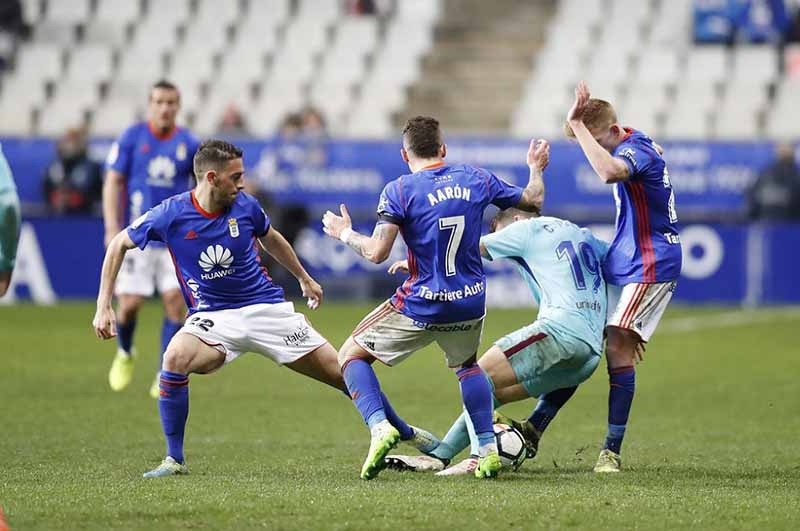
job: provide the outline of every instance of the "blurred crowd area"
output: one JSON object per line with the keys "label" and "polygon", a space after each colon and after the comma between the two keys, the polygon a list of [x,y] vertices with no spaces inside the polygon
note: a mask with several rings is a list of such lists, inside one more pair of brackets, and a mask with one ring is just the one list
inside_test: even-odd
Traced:
{"label": "blurred crowd area", "polygon": [[[91,148],[91,138],[116,138],[126,127],[145,116],[148,87],[161,76],[178,84],[183,109],[178,120],[201,138],[268,139],[290,146],[299,140],[315,148],[304,153],[324,152],[328,139],[397,139],[404,117],[414,113],[425,94],[434,105],[420,108],[441,112],[445,131],[450,133],[449,120],[471,113],[438,101],[428,74],[441,54],[462,69],[466,43],[447,37],[454,26],[466,35],[474,29],[467,20],[488,9],[479,2],[435,0],[176,0],[168,5],[151,0],[4,0],[0,5],[0,137],[57,139],[45,174],[23,178],[41,180],[41,202],[52,215],[99,215],[104,164]],[[575,80],[586,76],[595,94],[615,103],[624,119],[660,140],[737,141],[777,140],[772,158],[744,192],[748,219],[800,219],[800,173],[794,141],[800,137],[800,112],[795,104],[800,82],[800,0],[534,0],[525,3],[500,0],[488,13],[514,8],[548,17],[541,41],[524,57],[529,73],[518,82],[518,95],[499,131],[486,127],[487,134],[522,138],[540,135],[557,141]],[[251,191],[269,202],[269,195],[254,179]],[[633,36],[636,42],[620,46],[619,39]],[[466,95],[463,104],[481,108]],[[226,29],[208,38],[212,27]],[[296,210],[293,214],[305,220],[308,214]],[[485,97],[501,100],[485,88]],[[483,104],[486,112],[501,112]]]}

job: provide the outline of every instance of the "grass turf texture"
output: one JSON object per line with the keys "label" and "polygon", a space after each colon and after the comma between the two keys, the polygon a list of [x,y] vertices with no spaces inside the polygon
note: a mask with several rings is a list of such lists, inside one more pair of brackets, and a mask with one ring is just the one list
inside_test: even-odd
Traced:
{"label": "grass turf texture", "polygon": [[[55,307],[0,307],[2,347],[0,458],[0,504],[12,529],[268,529],[615,528],[795,528],[800,517],[798,444],[800,399],[797,383],[800,366],[796,336],[800,318],[798,310],[766,310],[742,316],[729,310],[671,308],[638,369],[637,394],[623,452],[624,473],[611,477],[590,472],[604,437],[608,383],[603,363],[551,425],[536,459],[492,482],[386,471],[371,482],[357,479],[369,436],[355,409],[342,395],[251,354],[211,376],[192,376],[186,450],[191,476],[144,481],[140,474],[159,463],[164,451],[156,402],[146,395],[155,371],[161,312],[155,304],[144,307],[135,339],[140,353],[134,382],[121,394],[109,391],[106,374],[116,345],[94,339],[90,326],[93,304],[66,304]],[[441,435],[459,411],[458,385],[439,354],[430,347],[396,369],[377,368],[382,385],[402,416]],[[311,315],[314,325],[337,346],[371,306],[329,304]],[[484,344],[532,319],[531,311],[489,311]],[[505,407],[512,416],[528,415],[533,401]]]}

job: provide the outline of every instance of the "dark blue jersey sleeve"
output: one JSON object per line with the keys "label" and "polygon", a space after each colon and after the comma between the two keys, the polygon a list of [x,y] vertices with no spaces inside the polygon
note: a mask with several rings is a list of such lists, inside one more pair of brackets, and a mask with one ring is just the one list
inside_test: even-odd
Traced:
{"label": "dark blue jersey sleeve", "polygon": [[402,225],[405,219],[405,205],[403,199],[402,189],[400,179],[387,184],[382,191],[377,209],[377,213],[379,221]]}
{"label": "dark blue jersey sleeve", "polygon": [[487,170],[479,169],[485,180],[487,187],[488,201],[492,204],[503,210],[509,208],[516,207],[519,203],[524,189],[506,182]]}
{"label": "dark blue jersey sleeve", "polygon": [[150,241],[166,242],[168,225],[172,216],[169,209],[170,200],[166,200],[150,210],[135,220],[127,229],[128,235],[136,246],[143,250]]}
{"label": "dark blue jersey sleeve", "polygon": [[255,198],[246,194],[250,208],[254,228],[256,236],[260,238],[266,235],[269,231],[271,224],[269,217]]}
{"label": "dark blue jersey sleeve", "polygon": [[129,175],[136,143],[136,125],[127,129],[111,147],[106,160],[106,168],[116,171],[128,177]]}
{"label": "dark blue jersey sleeve", "polygon": [[649,151],[638,146],[632,143],[627,143],[623,142],[614,150],[614,157],[622,160],[628,166],[629,172],[629,179],[634,179],[641,176],[649,167],[653,160],[653,156]]}

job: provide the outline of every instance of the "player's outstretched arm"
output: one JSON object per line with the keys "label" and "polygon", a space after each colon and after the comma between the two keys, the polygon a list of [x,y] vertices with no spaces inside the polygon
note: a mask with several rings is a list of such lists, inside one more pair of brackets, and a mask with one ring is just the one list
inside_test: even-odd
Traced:
{"label": "player's outstretched arm", "polygon": [[265,250],[294,276],[298,280],[304,297],[308,298],[308,306],[314,310],[322,303],[323,297],[323,291],[321,287],[308,273],[303,266],[293,248],[281,233],[271,226],[268,232],[261,240]]}
{"label": "player's outstretched arm", "polygon": [[126,231],[122,231],[112,238],[108,245],[103,263],[99,288],[96,313],[93,320],[93,328],[98,338],[108,339],[116,336],[115,316],[112,305],[113,288],[126,251],[136,247]]}
{"label": "player's outstretched arm", "polygon": [[115,170],[111,169],[107,171],[102,190],[102,207],[105,230],[104,245],[107,247],[112,239],[120,232],[120,199],[125,180],[125,175]]}
{"label": "player's outstretched arm", "polygon": [[567,124],[577,140],[593,169],[604,182],[609,184],[625,180],[630,177],[628,165],[621,160],[614,157],[596,141],[583,121],[583,116],[590,98],[589,88],[582,80],[575,89],[575,100],[567,116]]}
{"label": "player's outstretched arm", "polygon": [[549,143],[545,140],[540,140],[532,139],[527,154],[527,164],[529,168],[529,182],[524,190],[517,207],[521,210],[530,212],[537,211],[541,211],[543,205],[545,192],[543,177],[543,172],[549,162],[549,154],[550,148]]}
{"label": "player's outstretched arm", "polygon": [[346,207],[343,203],[340,207],[341,217],[328,210],[323,217],[323,224],[325,233],[334,238],[339,239],[357,252],[361,256],[374,263],[379,264],[388,259],[395,240],[399,231],[399,226],[389,222],[379,222],[375,227],[371,237],[360,234],[352,229],[352,222]]}

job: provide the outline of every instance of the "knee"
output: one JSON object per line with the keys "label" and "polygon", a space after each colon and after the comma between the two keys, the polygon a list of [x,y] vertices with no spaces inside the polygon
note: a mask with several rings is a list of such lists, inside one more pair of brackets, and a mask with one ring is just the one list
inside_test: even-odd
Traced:
{"label": "knee", "polygon": [[343,369],[346,363],[354,359],[365,359],[361,354],[360,356],[362,350],[354,341],[351,336],[342,346],[338,352],[337,359],[339,366]]}
{"label": "knee", "polygon": [[164,354],[162,366],[163,370],[180,374],[188,374],[192,365],[193,355],[188,351],[179,347],[174,346],[171,344]]}

